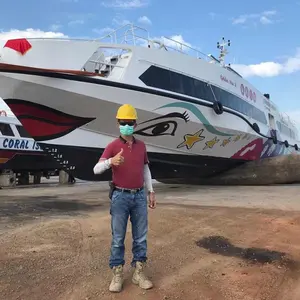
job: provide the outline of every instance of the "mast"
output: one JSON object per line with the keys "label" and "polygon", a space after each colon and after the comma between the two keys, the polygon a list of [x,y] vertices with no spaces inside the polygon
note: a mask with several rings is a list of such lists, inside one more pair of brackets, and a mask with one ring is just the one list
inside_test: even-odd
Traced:
{"label": "mast", "polygon": [[224,36],[221,41],[221,43],[219,42],[217,42],[217,48],[221,50],[220,51],[219,60],[222,66],[225,66],[225,56],[229,53],[226,47],[227,46],[229,47],[231,43],[229,39],[226,43]]}

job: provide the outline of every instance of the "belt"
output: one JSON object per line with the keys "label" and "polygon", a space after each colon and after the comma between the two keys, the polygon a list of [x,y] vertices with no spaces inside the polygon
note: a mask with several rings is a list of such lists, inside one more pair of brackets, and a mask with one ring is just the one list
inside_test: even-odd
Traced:
{"label": "belt", "polygon": [[119,187],[115,187],[115,190],[122,192],[129,193],[133,193],[133,194],[138,192],[144,189],[144,187],[139,188],[135,189],[128,189]]}

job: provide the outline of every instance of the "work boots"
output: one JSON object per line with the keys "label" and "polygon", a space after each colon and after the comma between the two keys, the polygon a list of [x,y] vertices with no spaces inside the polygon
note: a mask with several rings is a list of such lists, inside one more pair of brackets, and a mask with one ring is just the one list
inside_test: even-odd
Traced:
{"label": "work boots", "polygon": [[140,288],[145,289],[151,289],[153,286],[152,282],[148,279],[144,273],[145,263],[140,262],[136,262],[136,265],[134,273],[132,278],[132,282],[137,285],[139,285]]}
{"label": "work boots", "polygon": [[112,292],[121,292],[123,283],[123,267],[122,265],[118,265],[120,266],[113,267],[113,277],[111,283],[109,287],[109,291]]}

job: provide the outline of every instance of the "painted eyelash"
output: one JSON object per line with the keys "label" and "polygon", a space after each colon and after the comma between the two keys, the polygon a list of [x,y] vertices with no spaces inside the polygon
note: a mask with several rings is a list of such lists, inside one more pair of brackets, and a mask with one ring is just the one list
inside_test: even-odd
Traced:
{"label": "painted eyelash", "polygon": [[186,110],[182,115],[185,121],[186,122],[190,121],[190,118],[188,113],[187,112]]}

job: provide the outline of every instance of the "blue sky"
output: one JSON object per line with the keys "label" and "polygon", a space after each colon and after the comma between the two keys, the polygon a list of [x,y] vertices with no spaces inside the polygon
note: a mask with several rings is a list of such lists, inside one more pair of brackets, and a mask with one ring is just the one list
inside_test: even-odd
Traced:
{"label": "blue sky", "polygon": [[2,2],[1,7],[0,39],[30,34],[31,36],[54,35],[66,35],[72,37],[82,37],[95,38],[101,36],[109,28],[116,28],[127,22],[133,22],[147,28],[153,37],[172,36],[183,40],[207,53],[212,53],[217,56],[216,42],[223,36],[232,41],[227,62],[231,62],[242,74],[262,92],[271,94],[271,98],[283,111],[290,112],[294,118],[300,119],[300,40],[296,29],[300,27],[300,0],[291,0],[287,2],[276,0],[229,1],[169,0],[52,0],[48,1],[34,0],[11,0]]}

